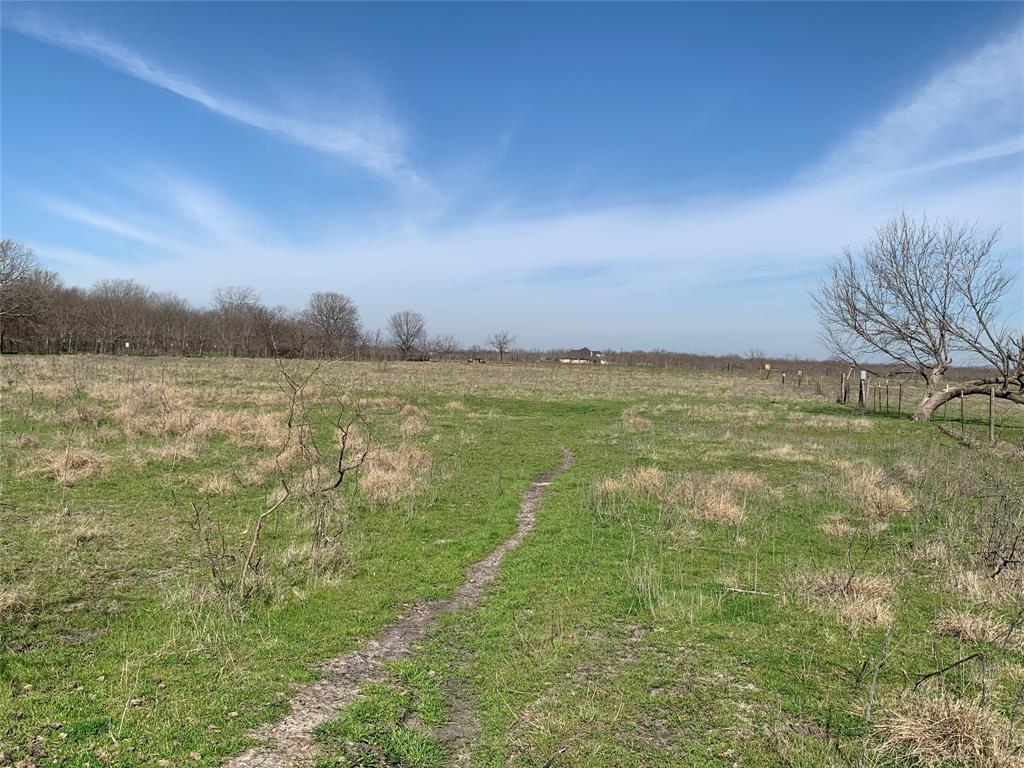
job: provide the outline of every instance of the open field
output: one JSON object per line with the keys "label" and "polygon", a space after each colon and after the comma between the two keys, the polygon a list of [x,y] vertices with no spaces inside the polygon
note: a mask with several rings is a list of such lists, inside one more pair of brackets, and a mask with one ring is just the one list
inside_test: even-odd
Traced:
{"label": "open field", "polygon": [[[903,418],[835,405],[833,381],[794,387],[741,374],[587,366],[336,363],[70,356],[2,359],[3,445],[0,504],[0,766],[216,765],[256,744],[251,730],[284,717],[296,689],[318,678],[320,663],[351,651],[420,601],[449,598],[468,570],[514,533],[521,499],[534,478],[560,465],[566,447],[576,461],[550,483],[530,529],[474,603],[441,613],[411,654],[386,664],[387,674],[317,730],[318,766],[669,766],[1024,765],[1024,566],[1020,565],[1024,463],[1024,409],[997,402],[999,445],[988,447],[987,400],[968,398],[963,442],[958,405],[929,425],[906,419],[914,388],[904,388]],[[340,433],[349,423],[346,458],[365,457],[332,492]]]}

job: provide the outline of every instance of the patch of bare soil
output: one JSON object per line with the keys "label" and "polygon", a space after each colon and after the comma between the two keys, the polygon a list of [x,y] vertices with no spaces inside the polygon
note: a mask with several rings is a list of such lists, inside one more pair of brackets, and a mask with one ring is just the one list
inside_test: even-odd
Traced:
{"label": "patch of bare soil", "polygon": [[[572,452],[563,447],[563,459],[559,466],[537,477],[524,494],[518,511],[516,532],[483,559],[468,569],[465,582],[447,599],[417,602],[393,623],[358,648],[325,664],[323,678],[300,689],[292,699],[290,712],[280,721],[256,730],[253,736],[267,743],[227,761],[228,768],[280,768],[309,764],[318,751],[312,734],[316,727],[334,718],[339,710],[357,698],[360,689],[368,683],[386,680],[385,663],[409,657],[440,614],[471,607],[479,600],[486,584],[493,579],[505,554],[519,545],[534,526],[536,512],[551,481],[570,468],[575,458]],[[456,748],[463,751],[467,735],[456,726],[452,733],[458,735]],[[465,707],[452,707],[453,714],[468,714]]]}

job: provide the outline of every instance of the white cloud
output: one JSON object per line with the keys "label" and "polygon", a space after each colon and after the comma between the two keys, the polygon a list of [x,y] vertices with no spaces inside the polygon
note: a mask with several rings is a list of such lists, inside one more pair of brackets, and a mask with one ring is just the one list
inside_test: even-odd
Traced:
{"label": "white cloud", "polygon": [[92,31],[68,26],[58,20],[29,13],[8,13],[5,25],[27,36],[95,58],[113,69],[199,104],[224,117],[267,132],[322,153],[339,157],[380,177],[398,182],[415,191],[425,191],[430,187],[425,179],[412,167],[405,156],[403,133],[389,116],[379,113],[363,113],[347,121],[331,122],[279,113],[217,94],[189,78],[166,69],[148,60],[141,54]]}

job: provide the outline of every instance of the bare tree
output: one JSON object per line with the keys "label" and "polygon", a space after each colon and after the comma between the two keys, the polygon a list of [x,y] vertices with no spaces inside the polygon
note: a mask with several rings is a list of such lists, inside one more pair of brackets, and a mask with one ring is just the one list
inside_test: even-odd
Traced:
{"label": "bare tree", "polygon": [[303,318],[312,328],[318,338],[318,352],[320,356],[341,354],[350,351],[358,342],[361,332],[361,328],[358,310],[354,302],[343,294],[331,291],[313,293],[303,314]]}
{"label": "bare tree", "polygon": [[498,352],[500,361],[503,362],[503,356],[512,346],[515,342],[515,337],[506,330],[502,330],[491,335],[487,340],[488,346]]}
{"label": "bare tree", "polygon": [[[927,421],[937,407],[961,395],[986,394],[995,385],[996,396],[1024,404],[1024,336],[1000,322],[999,307],[1014,279],[993,251],[998,239],[998,229],[984,234],[967,222],[950,222],[941,226],[924,219],[918,222],[902,214],[878,228],[874,236],[858,255],[848,249],[833,262],[814,299],[822,329],[822,339],[836,355],[854,365],[881,357],[897,363],[924,381],[926,390],[913,419]],[[953,353],[961,353],[990,367],[992,374],[940,390],[943,377],[953,363]]]}
{"label": "bare tree", "polygon": [[121,349],[124,342],[130,343],[132,338],[137,338],[141,323],[151,297],[151,291],[133,280],[125,279],[99,280],[89,292],[91,323],[97,342],[98,351],[106,351],[114,355]]}
{"label": "bare tree", "polygon": [[389,319],[388,326],[391,342],[398,348],[403,359],[409,359],[413,353],[426,343],[426,326],[424,317],[419,313],[411,311],[395,312]]}
{"label": "bare tree", "polygon": [[44,295],[43,287],[48,278],[55,276],[40,267],[32,250],[22,242],[6,237],[0,239],[0,350],[4,349],[5,344],[10,344],[14,332],[35,329],[43,321],[41,301]]}
{"label": "bare tree", "polygon": [[241,286],[229,286],[217,289],[214,293],[213,304],[222,351],[231,356],[252,354],[253,330],[252,323],[256,309],[260,307],[259,296],[253,288]]}
{"label": "bare tree", "polygon": [[458,348],[458,341],[452,334],[442,334],[433,337],[430,341],[431,354],[442,356],[446,359],[450,359],[454,353]]}

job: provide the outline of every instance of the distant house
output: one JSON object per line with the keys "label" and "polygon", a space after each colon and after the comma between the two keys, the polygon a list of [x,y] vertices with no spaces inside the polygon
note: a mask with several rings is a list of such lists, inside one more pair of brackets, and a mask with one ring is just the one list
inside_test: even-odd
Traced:
{"label": "distant house", "polygon": [[579,349],[571,350],[563,357],[559,358],[559,362],[567,364],[607,364],[607,361],[601,353],[593,351],[585,347]]}

